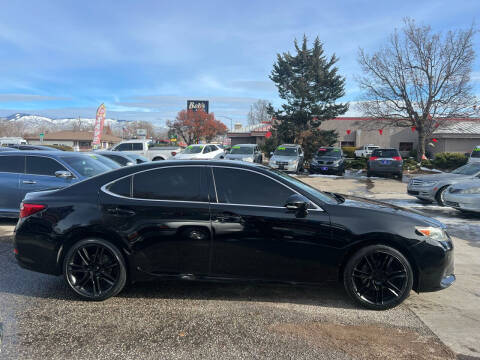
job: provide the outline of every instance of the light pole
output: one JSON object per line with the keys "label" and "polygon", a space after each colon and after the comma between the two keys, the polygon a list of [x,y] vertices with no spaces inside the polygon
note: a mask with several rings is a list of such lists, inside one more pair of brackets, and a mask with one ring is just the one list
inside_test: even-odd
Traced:
{"label": "light pole", "polygon": [[216,117],[222,117],[230,120],[230,131],[234,130],[233,129],[233,119],[227,116],[221,115],[216,115]]}

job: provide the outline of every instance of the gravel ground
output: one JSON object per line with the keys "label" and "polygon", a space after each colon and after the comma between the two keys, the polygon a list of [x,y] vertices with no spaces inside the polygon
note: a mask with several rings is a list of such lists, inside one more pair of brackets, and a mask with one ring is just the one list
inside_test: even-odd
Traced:
{"label": "gravel ground", "polygon": [[[253,359],[454,359],[455,355],[425,324],[411,309],[411,305],[403,305],[385,312],[377,312],[357,308],[349,299],[340,285],[330,283],[318,288],[290,286],[185,282],[159,282],[136,284],[116,297],[103,302],[85,302],[77,300],[64,285],[63,279],[31,272],[19,268],[13,257],[10,233],[13,227],[11,222],[0,223],[0,322],[3,322],[4,336],[0,359]],[[348,192],[369,197],[393,198],[392,181],[376,181],[373,187],[364,179],[344,179],[311,177],[306,180],[321,188],[328,187],[330,191]],[[397,202],[406,199],[397,192]]]}

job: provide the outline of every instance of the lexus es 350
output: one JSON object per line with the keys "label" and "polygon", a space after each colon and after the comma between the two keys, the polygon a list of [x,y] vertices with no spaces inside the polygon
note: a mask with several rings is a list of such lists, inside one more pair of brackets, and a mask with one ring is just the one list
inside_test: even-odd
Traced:
{"label": "lexus es 350", "polygon": [[360,305],[374,309],[387,309],[400,304],[413,289],[419,292],[443,289],[454,283],[453,244],[443,224],[420,213],[375,201],[320,191],[281,172],[258,165],[241,162],[196,160],[157,162],[121,168],[75,184],[65,189],[28,194],[23,202],[19,221],[16,227],[14,250],[21,267],[49,274],[62,275],[70,288],[78,295],[89,300],[103,300],[119,293],[127,283],[157,278],[175,278],[187,280],[238,280],[320,284],[327,280],[342,281],[349,295]]}

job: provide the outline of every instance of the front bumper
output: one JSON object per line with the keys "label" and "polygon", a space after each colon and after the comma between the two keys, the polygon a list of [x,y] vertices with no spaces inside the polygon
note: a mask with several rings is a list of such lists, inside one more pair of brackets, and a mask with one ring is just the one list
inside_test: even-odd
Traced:
{"label": "front bumper", "polygon": [[444,193],[444,198],[447,206],[449,206],[459,210],[462,210],[476,212],[480,212],[480,195],[472,194],[449,193],[448,191]]}
{"label": "front bumper", "polygon": [[269,166],[274,169],[290,172],[296,172],[298,168],[298,164],[297,163],[284,165],[280,165],[275,163],[269,163]]}
{"label": "front bumper", "polygon": [[434,187],[413,186],[409,185],[407,187],[407,191],[408,195],[411,195],[416,197],[419,198],[432,201],[435,201],[435,193]]}
{"label": "front bumper", "polygon": [[309,169],[311,173],[336,173],[340,171],[342,167],[342,165],[337,165],[329,164],[331,165],[323,164],[315,164],[311,163]]}

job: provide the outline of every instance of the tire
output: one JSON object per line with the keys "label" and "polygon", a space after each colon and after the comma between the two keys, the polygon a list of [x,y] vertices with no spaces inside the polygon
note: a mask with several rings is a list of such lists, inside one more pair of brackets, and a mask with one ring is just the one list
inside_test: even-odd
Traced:
{"label": "tire", "polygon": [[413,285],[413,271],[409,262],[402,253],[392,247],[384,245],[370,245],[359,250],[350,257],[345,266],[343,274],[344,287],[349,296],[359,305],[366,308],[374,310],[386,310],[397,306],[403,302],[409,295]]}
{"label": "tire", "polygon": [[444,186],[438,190],[435,196],[436,202],[437,200],[438,205],[442,206],[446,206],[445,203],[443,196],[444,196],[444,192],[445,192],[449,185],[445,185],[447,186]]}
{"label": "tire", "polygon": [[374,174],[370,171],[367,171],[367,177],[372,177],[373,175]]}
{"label": "tire", "polygon": [[403,173],[398,173],[397,176],[398,180],[401,181],[403,180]]}
{"label": "tire", "polygon": [[124,258],[119,249],[111,243],[105,240],[96,238],[80,240],[72,246],[67,253],[63,262],[63,273],[65,281],[72,291],[84,300],[97,301],[101,301],[118,294],[125,286],[127,278],[127,272]]}

